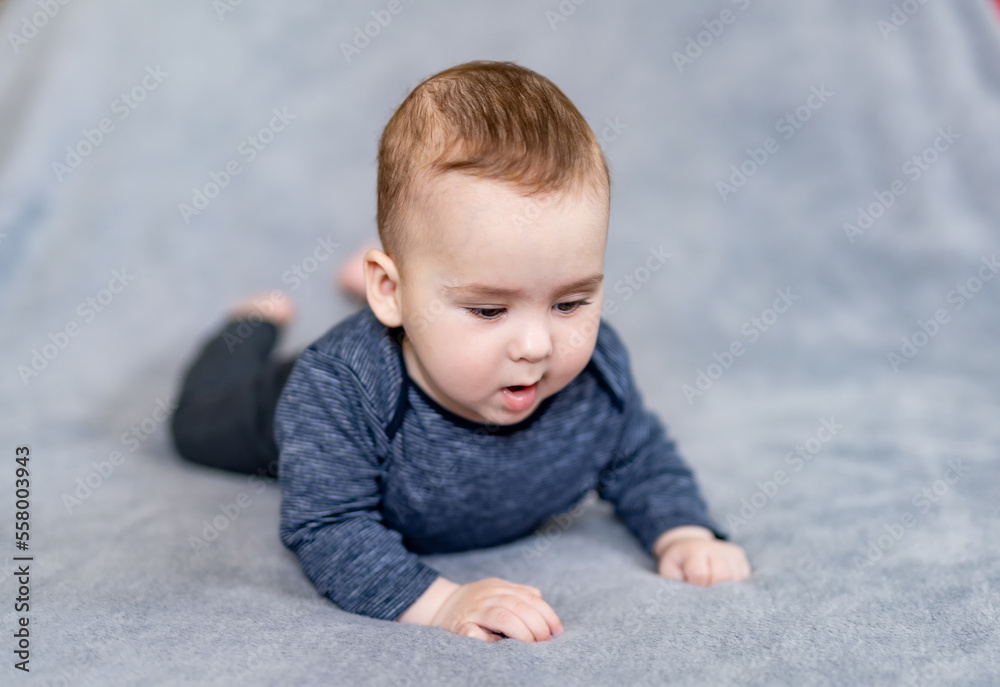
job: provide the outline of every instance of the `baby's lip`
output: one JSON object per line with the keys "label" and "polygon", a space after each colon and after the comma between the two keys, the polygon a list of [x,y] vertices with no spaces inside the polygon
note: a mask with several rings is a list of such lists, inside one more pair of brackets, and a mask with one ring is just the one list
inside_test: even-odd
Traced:
{"label": "baby's lip", "polygon": [[525,388],[533,386],[539,382],[541,380],[537,380],[533,382],[528,384],[516,384],[508,385],[504,388],[518,387]]}

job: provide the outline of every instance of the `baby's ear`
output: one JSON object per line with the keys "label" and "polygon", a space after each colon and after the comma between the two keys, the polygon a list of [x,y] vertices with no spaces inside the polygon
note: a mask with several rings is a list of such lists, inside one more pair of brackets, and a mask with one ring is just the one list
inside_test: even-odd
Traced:
{"label": "baby's ear", "polygon": [[380,322],[390,328],[402,326],[401,309],[399,302],[399,276],[394,262],[389,256],[379,249],[371,249],[364,255],[364,270],[366,289],[366,297],[370,307]]}

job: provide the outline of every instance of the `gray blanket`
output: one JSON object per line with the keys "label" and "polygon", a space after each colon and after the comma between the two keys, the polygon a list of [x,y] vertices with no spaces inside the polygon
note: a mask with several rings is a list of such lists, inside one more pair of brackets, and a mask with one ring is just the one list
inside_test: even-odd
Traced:
{"label": "gray blanket", "polygon": [[[369,685],[994,685],[1000,670],[1000,520],[996,492],[1000,438],[998,223],[1000,219],[1000,16],[986,0],[626,2],[240,2],[233,0],[159,2],[19,0],[0,9],[0,387],[1,639],[2,684],[75,685],[222,684]],[[349,615],[318,595],[278,537],[278,486],[187,464],[174,454],[163,418],[176,396],[180,373],[233,300],[255,289],[290,289],[300,311],[280,350],[294,354],[356,308],[330,282],[341,260],[375,233],[375,150],[383,124],[413,85],[447,66],[477,58],[514,60],[549,76],[573,99],[603,141],[613,172],[612,222],[606,261],[606,315],[625,340],[646,402],[661,415],[698,477],[712,513],[747,551],[755,572],[750,580],[701,588],[664,579],[606,503],[589,498],[530,537],[491,549],[423,558],[455,582],[495,576],[540,587],[567,630],[544,644],[484,643],[443,631]],[[30,548],[15,549],[16,448],[29,446]],[[318,240],[339,244],[331,259],[307,262]],[[15,669],[19,639],[25,639],[30,674]],[[13,637],[26,616],[31,637]],[[14,610],[23,591],[31,609]]]}

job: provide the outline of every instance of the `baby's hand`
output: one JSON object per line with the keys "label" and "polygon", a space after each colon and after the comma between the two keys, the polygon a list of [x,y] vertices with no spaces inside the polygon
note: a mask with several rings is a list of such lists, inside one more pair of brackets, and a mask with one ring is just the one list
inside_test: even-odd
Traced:
{"label": "baby's hand", "polygon": [[444,602],[433,618],[432,624],[455,634],[467,636],[486,641],[496,641],[503,638],[500,634],[530,643],[549,639],[551,634],[562,632],[561,622],[552,609],[542,598],[541,591],[532,586],[517,584],[493,576],[459,586]]}
{"label": "baby's hand", "polygon": [[658,572],[663,577],[685,581],[696,585],[705,586],[724,581],[741,581],[750,576],[751,570],[745,552],[737,545],[716,539],[713,533],[705,527],[685,526],[672,529],[662,535],[657,541],[654,551],[658,552]]}

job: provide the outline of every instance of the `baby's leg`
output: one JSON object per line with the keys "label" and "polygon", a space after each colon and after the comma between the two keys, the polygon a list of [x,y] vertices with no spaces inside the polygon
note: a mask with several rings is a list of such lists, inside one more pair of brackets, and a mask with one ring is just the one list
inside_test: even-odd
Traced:
{"label": "baby's leg", "polygon": [[171,425],[175,446],[181,455],[192,462],[243,473],[276,476],[278,451],[274,439],[273,418],[277,400],[295,360],[271,361],[270,356],[280,330],[292,317],[294,310],[290,300],[278,291],[279,297],[263,293],[241,302],[230,310],[226,323],[206,345],[185,374],[177,407],[173,415]]}

